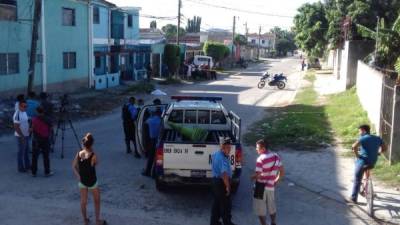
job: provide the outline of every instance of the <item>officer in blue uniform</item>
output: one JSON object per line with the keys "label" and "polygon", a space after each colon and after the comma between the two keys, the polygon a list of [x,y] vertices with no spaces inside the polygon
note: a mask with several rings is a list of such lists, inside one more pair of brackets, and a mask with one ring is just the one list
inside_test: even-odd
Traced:
{"label": "officer in blue uniform", "polygon": [[132,151],[130,146],[130,142],[133,142],[133,146],[135,150],[135,157],[140,159],[140,155],[137,150],[136,145],[136,132],[135,124],[136,126],[136,121],[139,111],[139,109],[135,104],[136,101],[134,97],[129,97],[129,102],[123,105],[122,110],[122,114],[123,126],[125,135],[126,151],[128,154],[133,152]]}
{"label": "officer in blue uniform", "polygon": [[231,187],[230,182],[232,175],[231,167],[229,157],[231,149],[231,138],[220,138],[220,149],[212,155],[212,174],[213,178],[212,182],[212,186],[214,201],[212,206],[211,219],[210,225],[221,225],[220,219],[221,217],[224,225],[233,225],[231,218]]}
{"label": "officer in blue uniform", "polygon": [[152,169],[153,167],[156,149],[157,146],[156,146],[161,127],[161,108],[156,108],[158,109],[154,112],[150,111],[150,116],[145,122],[148,127],[150,142],[150,147],[148,155],[148,159],[147,164],[145,169],[142,173],[142,175],[147,176],[151,176]]}

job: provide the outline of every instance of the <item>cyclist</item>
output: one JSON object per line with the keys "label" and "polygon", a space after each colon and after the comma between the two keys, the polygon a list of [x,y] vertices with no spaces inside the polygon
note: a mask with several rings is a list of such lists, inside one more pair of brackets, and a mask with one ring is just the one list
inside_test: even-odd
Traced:
{"label": "cyclist", "polygon": [[359,127],[360,137],[352,146],[352,149],[357,159],[355,166],[355,171],[354,182],[352,192],[350,199],[352,203],[357,203],[357,199],[360,189],[362,179],[365,171],[373,169],[377,161],[379,154],[386,151],[386,147],[383,141],[380,137],[370,134],[370,125],[362,125]]}

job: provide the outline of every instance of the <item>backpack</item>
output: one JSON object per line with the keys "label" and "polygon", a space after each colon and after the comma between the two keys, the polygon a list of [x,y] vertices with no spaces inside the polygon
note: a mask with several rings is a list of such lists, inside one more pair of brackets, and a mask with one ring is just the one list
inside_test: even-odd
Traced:
{"label": "backpack", "polygon": [[122,108],[122,120],[125,122],[131,122],[132,120],[131,114],[129,110],[129,104],[124,104]]}

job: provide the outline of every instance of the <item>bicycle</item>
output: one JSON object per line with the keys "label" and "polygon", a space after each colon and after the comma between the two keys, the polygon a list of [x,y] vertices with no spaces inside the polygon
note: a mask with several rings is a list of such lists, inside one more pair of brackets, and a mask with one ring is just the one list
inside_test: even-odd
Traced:
{"label": "bicycle", "polygon": [[372,218],[374,215],[373,205],[375,194],[374,194],[372,178],[371,174],[373,169],[367,166],[366,165],[366,169],[364,172],[364,176],[363,181],[361,185],[361,188],[360,195],[366,198],[367,206],[367,212]]}

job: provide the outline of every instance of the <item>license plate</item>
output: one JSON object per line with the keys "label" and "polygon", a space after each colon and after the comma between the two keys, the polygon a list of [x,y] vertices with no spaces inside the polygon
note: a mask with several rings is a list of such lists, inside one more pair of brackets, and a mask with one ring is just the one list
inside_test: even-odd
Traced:
{"label": "license plate", "polygon": [[204,170],[191,170],[191,177],[202,178],[206,177],[206,171]]}

